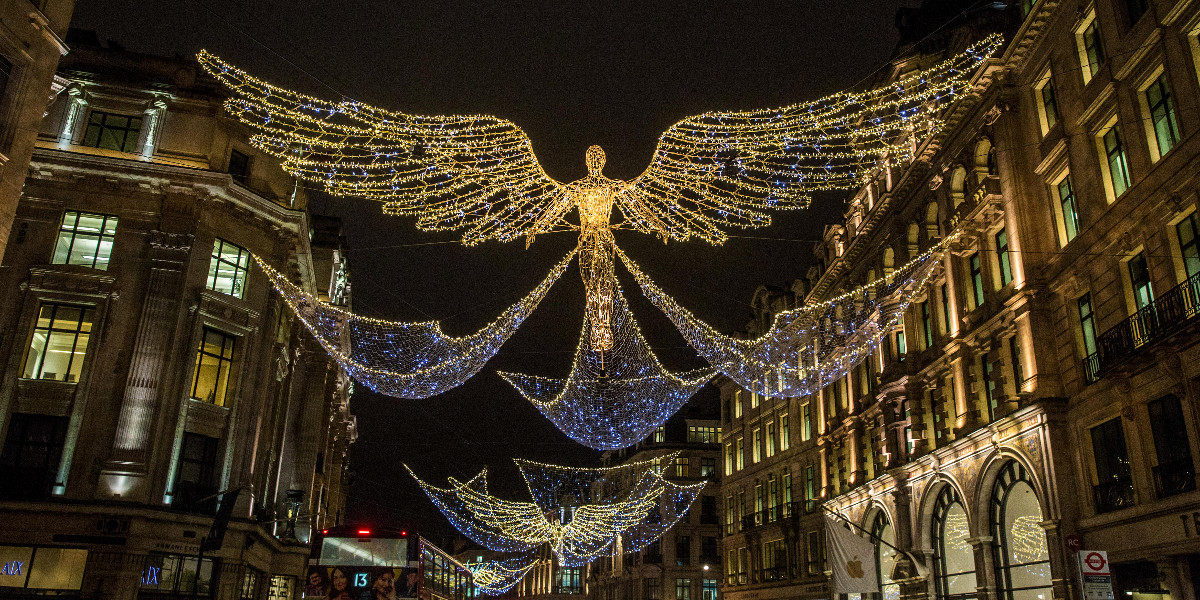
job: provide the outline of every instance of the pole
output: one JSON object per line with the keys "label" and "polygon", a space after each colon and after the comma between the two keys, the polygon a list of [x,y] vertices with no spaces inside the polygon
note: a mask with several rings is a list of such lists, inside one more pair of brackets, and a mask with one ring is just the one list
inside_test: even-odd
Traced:
{"label": "pole", "polygon": [[906,554],[904,551],[880,538],[872,533],[864,529],[843,516],[827,508],[823,505],[819,505],[826,513],[837,518],[866,535],[877,542],[890,548],[901,554]]}

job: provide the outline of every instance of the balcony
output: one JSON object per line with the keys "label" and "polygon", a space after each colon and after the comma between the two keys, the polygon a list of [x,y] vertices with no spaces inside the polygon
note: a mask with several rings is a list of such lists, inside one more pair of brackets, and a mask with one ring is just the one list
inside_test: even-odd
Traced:
{"label": "balcony", "polygon": [[788,578],[787,567],[772,567],[762,569],[762,581],[767,582],[784,580]]}
{"label": "balcony", "polygon": [[1156,489],[1157,497],[1162,498],[1194,490],[1196,486],[1194,467],[1191,460],[1185,459],[1157,465],[1152,470]]}
{"label": "balcony", "polygon": [[1167,291],[1151,303],[1100,335],[1097,340],[1098,352],[1084,359],[1084,373],[1089,383],[1096,381],[1109,369],[1132,356],[1143,347],[1159,341],[1178,331],[1200,313],[1200,272],[1179,285]]}
{"label": "balcony", "polygon": [[1093,486],[1095,506],[1097,514],[1105,513],[1129,507],[1134,504],[1134,490],[1131,477],[1127,475],[1118,477],[1100,484]]}
{"label": "balcony", "polygon": [[784,503],[771,508],[749,514],[744,517],[741,524],[743,530],[750,529],[781,520],[797,516],[803,512],[810,512],[813,510],[807,507],[804,502],[792,502],[790,503]]}

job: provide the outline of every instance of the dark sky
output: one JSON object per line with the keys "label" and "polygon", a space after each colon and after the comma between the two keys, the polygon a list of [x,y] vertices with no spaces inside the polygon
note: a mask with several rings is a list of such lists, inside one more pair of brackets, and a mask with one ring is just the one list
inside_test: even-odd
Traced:
{"label": "dark sky", "polygon": [[[600,143],[608,154],[607,176],[628,179],[644,170],[660,133],[681,118],[709,110],[765,108],[807,100],[852,85],[887,61],[898,38],[892,19],[904,0],[804,0],[741,2],[642,2],[559,0],[543,2],[417,2],[397,0],[80,0],[72,23],[139,52],[192,55],[202,47],[274,83],[334,100],[342,95],[396,110],[423,114],[484,113],[508,118],[526,130],[547,173],[564,182],[584,176],[584,149]],[[445,525],[400,466],[406,462],[431,482],[440,483],[448,476],[468,477],[489,464],[496,488],[512,490],[517,477],[510,456],[579,466],[597,463],[599,454],[567,439],[493,372],[498,369],[565,377],[582,319],[583,288],[576,269],[567,272],[540,307],[486,368],[465,385],[428,401],[398,400],[359,391],[352,402],[361,433],[352,453],[351,519],[429,529]],[[540,237],[529,251],[520,243],[462,248],[454,235],[418,233],[409,219],[383,216],[374,202],[316,197],[313,211],[342,215],[349,245],[355,310],[372,316],[412,320],[439,319],[448,334],[473,332],[531,289],[575,242],[570,233]],[[748,320],[750,296],[759,284],[785,285],[808,267],[812,239],[843,210],[837,196],[818,200],[809,211],[780,214],[771,228],[736,233],[792,241],[734,238],[718,249],[697,241],[668,245],[623,231],[617,241],[670,293],[713,325],[732,332]],[[674,369],[701,365],[694,354],[618,268],[635,313],[663,361]]]}

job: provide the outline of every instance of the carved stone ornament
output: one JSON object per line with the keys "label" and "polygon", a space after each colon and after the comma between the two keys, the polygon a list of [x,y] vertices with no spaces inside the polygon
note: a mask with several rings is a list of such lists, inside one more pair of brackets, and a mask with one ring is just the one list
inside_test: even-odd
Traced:
{"label": "carved stone ornament", "polygon": [[995,122],[1001,115],[1004,111],[998,104],[992,106],[987,112],[984,117],[985,123],[990,126],[995,123]]}
{"label": "carved stone ornament", "polygon": [[943,176],[940,174],[935,174],[930,178],[928,186],[930,190],[936,190],[942,185],[943,181]]}

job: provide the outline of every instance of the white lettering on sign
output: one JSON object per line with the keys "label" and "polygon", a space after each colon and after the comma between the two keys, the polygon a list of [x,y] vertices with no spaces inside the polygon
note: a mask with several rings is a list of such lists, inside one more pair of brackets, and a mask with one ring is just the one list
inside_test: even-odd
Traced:
{"label": "white lettering on sign", "polygon": [[25,562],[13,560],[15,561],[9,561],[3,564],[3,567],[0,567],[0,575],[6,575],[13,576],[22,575],[22,570]]}

